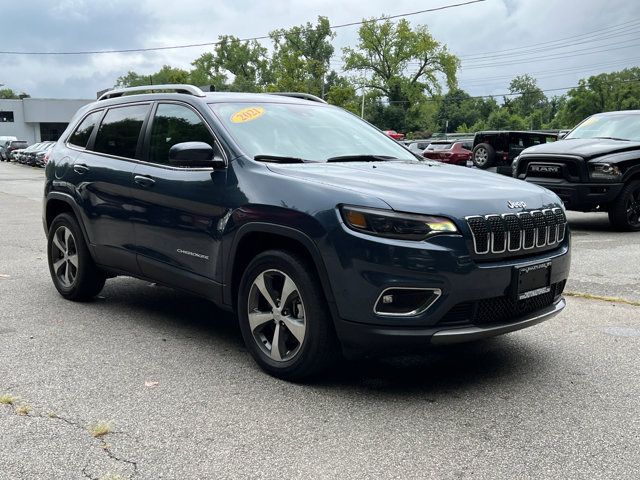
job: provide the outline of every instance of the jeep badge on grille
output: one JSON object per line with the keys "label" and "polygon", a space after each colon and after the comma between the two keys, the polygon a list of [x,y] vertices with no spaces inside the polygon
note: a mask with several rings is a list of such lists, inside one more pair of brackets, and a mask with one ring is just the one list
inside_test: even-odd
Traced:
{"label": "jeep badge on grille", "polygon": [[515,201],[517,202],[512,201],[508,201],[507,204],[508,208],[514,209],[519,208],[525,209],[527,206],[525,202],[521,201]]}

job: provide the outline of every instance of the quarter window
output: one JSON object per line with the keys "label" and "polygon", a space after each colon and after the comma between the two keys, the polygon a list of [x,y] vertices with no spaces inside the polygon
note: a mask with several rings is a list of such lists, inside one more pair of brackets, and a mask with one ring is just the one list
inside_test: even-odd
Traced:
{"label": "quarter window", "polygon": [[92,132],[102,113],[102,111],[97,111],[88,115],[80,124],[72,135],[68,138],[68,143],[85,149]]}
{"label": "quarter window", "polygon": [[133,105],[124,107],[112,108],[108,110],[98,130],[95,141],[94,150],[97,152],[127,158],[135,158],[139,138],[141,129],[149,109],[149,105]]}
{"label": "quarter window", "polygon": [[216,150],[216,145],[212,135],[200,117],[190,108],[175,104],[159,104],[152,124],[150,143],[150,162],[162,164],[168,164],[169,151],[175,144],[186,142],[203,142],[211,146]]}

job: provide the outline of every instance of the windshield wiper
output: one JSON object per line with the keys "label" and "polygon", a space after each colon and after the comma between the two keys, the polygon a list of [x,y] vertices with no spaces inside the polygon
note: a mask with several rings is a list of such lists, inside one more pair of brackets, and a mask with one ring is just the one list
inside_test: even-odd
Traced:
{"label": "windshield wiper", "polygon": [[593,137],[591,138],[598,139],[607,139],[621,141],[631,141],[628,139],[626,139],[614,137]]}
{"label": "windshield wiper", "polygon": [[271,163],[291,164],[302,163],[308,163],[313,161],[300,158],[296,157],[292,157],[275,155],[265,155],[261,154],[254,156],[254,160],[259,161]]}
{"label": "windshield wiper", "polygon": [[362,154],[360,155],[350,155],[331,157],[326,160],[328,162],[374,162],[378,161],[399,160],[395,157],[383,155]]}

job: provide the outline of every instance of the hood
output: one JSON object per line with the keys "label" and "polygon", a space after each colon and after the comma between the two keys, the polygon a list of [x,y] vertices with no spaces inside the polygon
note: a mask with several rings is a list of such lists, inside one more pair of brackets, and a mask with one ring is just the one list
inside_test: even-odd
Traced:
{"label": "hood", "polygon": [[640,142],[614,140],[606,139],[565,139],[554,142],[543,144],[527,148],[520,155],[535,155],[539,154],[552,155],[574,155],[582,157],[587,160],[603,156],[608,154],[617,153],[634,150],[640,150]]}
{"label": "hood", "polygon": [[[316,183],[329,185],[380,199],[397,211],[459,217],[522,211],[508,208],[507,202],[525,202],[528,209],[548,208],[552,206],[560,206],[560,201],[555,194],[541,187],[517,179],[475,169],[432,162],[414,162],[389,161],[385,162],[314,163],[281,165],[269,164],[268,168],[275,173]],[[339,200],[335,203],[346,203]]]}

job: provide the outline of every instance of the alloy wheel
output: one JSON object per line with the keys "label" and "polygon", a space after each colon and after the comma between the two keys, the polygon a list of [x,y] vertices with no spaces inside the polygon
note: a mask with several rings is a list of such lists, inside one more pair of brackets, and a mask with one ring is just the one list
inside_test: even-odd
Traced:
{"label": "alloy wheel", "polygon": [[273,361],[280,362],[291,360],[298,354],[305,340],[306,322],[304,304],[298,288],[292,279],[281,270],[269,269],[259,274],[253,282],[250,288],[247,307],[249,325],[253,338],[263,352]]}
{"label": "alloy wheel", "polygon": [[481,166],[486,164],[485,163],[487,162],[488,158],[488,153],[486,149],[484,148],[478,148],[475,153],[474,156],[477,165]]}
{"label": "alloy wheel", "polygon": [[628,222],[630,226],[635,227],[640,226],[640,187],[630,192],[630,193],[626,203],[626,209]]}
{"label": "alloy wheel", "polygon": [[75,238],[70,229],[65,226],[60,226],[55,232],[53,236],[51,258],[54,273],[60,284],[66,288],[70,288],[75,282],[78,272],[78,256]]}

